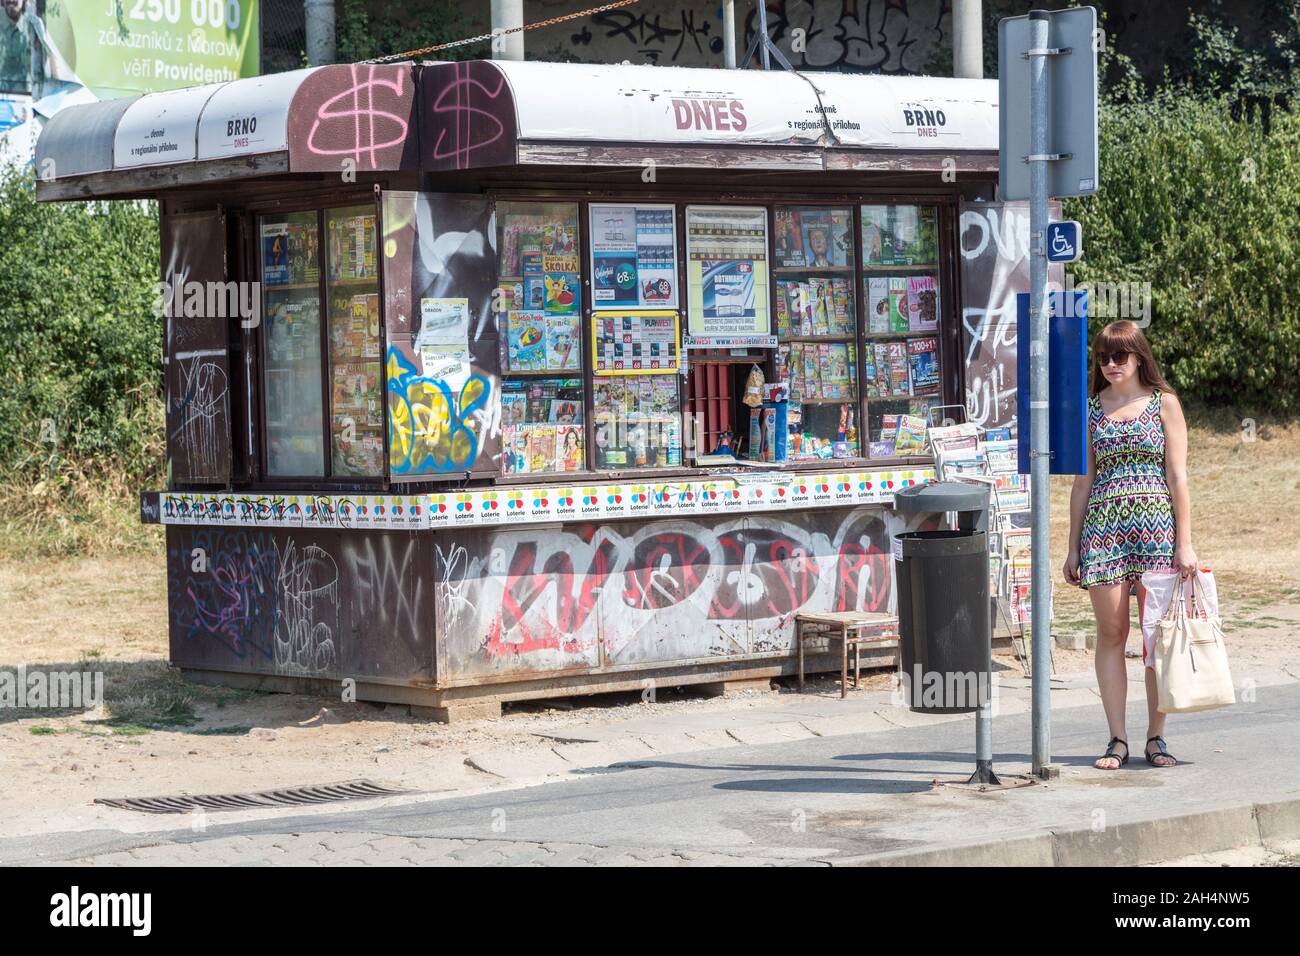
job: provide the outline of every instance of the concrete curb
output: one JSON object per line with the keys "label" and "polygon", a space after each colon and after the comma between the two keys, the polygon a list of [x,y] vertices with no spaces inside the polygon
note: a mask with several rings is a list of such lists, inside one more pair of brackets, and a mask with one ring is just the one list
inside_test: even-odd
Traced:
{"label": "concrete curb", "polygon": [[826,860],[831,866],[1060,866],[1067,867],[1138,866],[1202,854],[1244,848],[1270,849],[1273,845],[1300,839],[1300,797],[1296,799],[1221,808],[1171,817],[1158,817],[1118,824],[1096,831],[1089,828],[1041,831],[984,841],[915,850],[903,850]]}

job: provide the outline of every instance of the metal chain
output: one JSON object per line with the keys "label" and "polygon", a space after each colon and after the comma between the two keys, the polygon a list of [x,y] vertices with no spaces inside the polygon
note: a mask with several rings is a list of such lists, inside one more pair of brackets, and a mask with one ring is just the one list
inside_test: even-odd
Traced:
{"label": "metal chain", "polygon": [[375,64],[398,60],[403,60],[435,51],[478,43],[505,35],[549,26],[586,16],[636,4],[641,0],[618,0],[600,6],[551,18],[536,22],[463,39],[380,57],[359,61],[364,64]]}

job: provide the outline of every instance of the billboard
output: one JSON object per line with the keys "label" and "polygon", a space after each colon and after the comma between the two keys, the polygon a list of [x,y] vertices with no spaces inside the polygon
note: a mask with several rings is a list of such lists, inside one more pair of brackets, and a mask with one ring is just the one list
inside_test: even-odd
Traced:
{"label": "billboard", "polygon": [[38,44],[43,48],[46,75],[55,80],[70,80],[86,87],[100,100],[225,81],[258,75],[260,58],[259,0],[42,0],[0,0],[0,51],[4,58],[0,83],[16,86],[6,74],[20,71],[25,51]]}

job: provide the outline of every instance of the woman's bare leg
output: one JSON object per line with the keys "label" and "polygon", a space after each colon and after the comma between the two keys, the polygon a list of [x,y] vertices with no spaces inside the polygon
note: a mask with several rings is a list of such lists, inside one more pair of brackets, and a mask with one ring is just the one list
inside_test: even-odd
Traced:
{"label": "woman's bare leg", "polygon": [[[1095,668],[1110,736],[1126,741],[1125,718],[1128,682],[1125,656],[1125,648],[1129,632],[1129,606],[1127,581],[1111,585],[1088,588],[1097,625],[1097,638]],[[1120,757],[1098,758],[1094,765],[1101,769],[1118,769]]]}
{"label": "woman's bare leg", "polygon": [[[1148,719],[1147,740],[1156,736],[1163,736],[1166,717],[1158,708],[1159,696],[1154,667],[1144,667],[1146,695],[1148,708]],[[1137,592],[1140,622],[1143,618],[1146,590],[1139,582]],[[1171,766],[1177,762],[1172,758],[1158,753],[1152,758],[1157,766]],[[1158,752],[1158,745],[1149,742],[1145,747],[1145,753]],[[1179,581],[1178,588],[1183,585]]]}

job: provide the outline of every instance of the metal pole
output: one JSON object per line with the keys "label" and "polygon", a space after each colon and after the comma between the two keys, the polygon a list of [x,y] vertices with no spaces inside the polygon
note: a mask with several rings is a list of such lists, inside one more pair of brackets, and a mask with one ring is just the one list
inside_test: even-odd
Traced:
{"label": "metal pole", "polygon": [[723,23],[725,66],[728,69],[736,69],[735,6],[735,0],[725,0],[723,11]]}
{"label": "metal pole", "polygon": [[304,0],[305,34],[307,58],[310,66],[318,66],[333,63],[337,58],[336,41],[335,0]]}
{"label": "metal pole", "polygon": [[524,26],[524,17],[523,0],[491,0],[491,28],[493,32],[516,27],[515,33],[494,37],[492,44],[492,58],[496,60],[510,60],[521,61],[525,59],[524,50],[524,32],[518,28]]}
{"label": "metal pole", "polygon": [[759,19],[759,38],[762,67],[765,71],[770,69],[770,61],[768,43],[768,29],[766,5],[765,0],[760,0],[758,5]]}
{"label": "metal pole", "polygon": [[982,16],[982,0],[955,0],[952,11],[953,49],[953,77],[983,79]]}
{"label": "metal pole", "polygon": [[1050,450],[1048,406],[1049,387],[1047,293],[1046,228],[1048,221],[1048,131],[1050,14],[1036,9],[1028,14],[1031,124],[1030,157],[1030,423],[1032,523],[1031,535],[1032,569],[1031,627],[1032,631],[1032,772],[1041,777],[1050,763],[1050,720],[1049,539],[1048,507]]}

